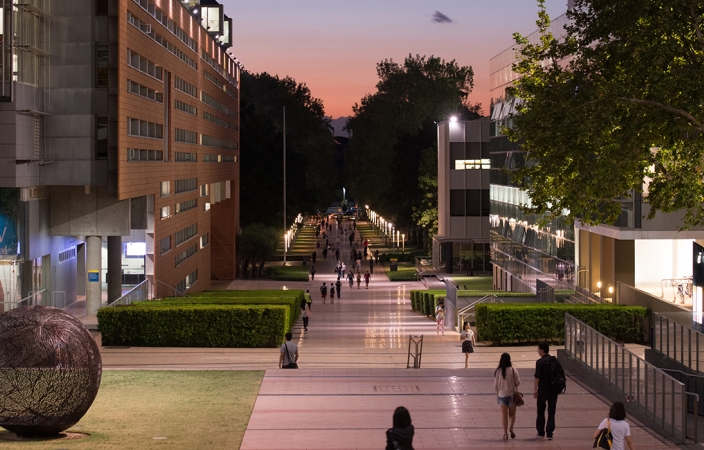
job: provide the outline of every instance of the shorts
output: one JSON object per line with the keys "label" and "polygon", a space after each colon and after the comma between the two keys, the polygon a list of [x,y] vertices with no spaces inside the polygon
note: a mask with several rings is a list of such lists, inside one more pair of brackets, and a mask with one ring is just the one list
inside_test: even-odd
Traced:
{"label": "shorts", "polygon": [[508,395],[510,396],[502,397],[498,396],[497,399],[498,399],[497,404],[509,407],[513,404],[512,395]]}
{"label": "shorts", "polygon": [[462,342],[462,352],[465,353],[474,353],[474,349],[471,341],[467,340]]}

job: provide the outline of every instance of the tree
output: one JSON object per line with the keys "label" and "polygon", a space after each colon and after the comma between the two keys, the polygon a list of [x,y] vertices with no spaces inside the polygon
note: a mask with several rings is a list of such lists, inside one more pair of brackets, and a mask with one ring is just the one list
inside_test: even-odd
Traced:
{"label": "tree", "polygon": [[413,206],[413,212],[412,219],[423,229],[423,246],[429,254],[432,250],[432,237],[438,232],[438,178],[437,147],[435,146],[424,150],[422,153],[418,184],[422,192],[422,196],[417,206]]}
{"label": "tree", "polygon": [[[248,278],[261,277],[265,263],[275,252],[279,234],[277,228],[269,227],[259,224],[251,224],[244,227],[240,242],[240,254],[242,262],[242,267],[240,272],[242,276]],[[251,272],[247,272],[251,262]]]}
{"label": "tree", "polygon": [[419,182],[422,151],[435,146],[437,137],[436,122],[448,119],[452,114],[468,118],[477,118],[481,105],[469,105],[467,97],[473,86],[473,71],[471,67],[460,66],[454,61],[447,62],[437,57],[413,56],[409,55],[402,65],[390,60],[385,60],[377,64],[378,83],[376,93],[367,95],[353,108],[354,116],[349,120],[346,128],[351,134],[346,162],[345,180],[350,184],[350,192],[362,203],[368,204],[399,226],[412,226],[416,223],[410,218],[424,194]]}
{"label": "tree", "polygon": [[506,131],[511,139],[522,144],[530,162],[515,174],[515,180],[528,191],[533,205],[527,211],[539,214],[547,221],[567,211],[570,218],[578,217],[587,224],[613,223],[621,212],[620,198],[643,190],[644,179],[651,179],[645,199],[650,206],[649,219],[659,212],[686,210],[684,228],[704,223],[704,106],[701,100],[704,88],[704,4],[699,0],[576,0],[574,8],[567,13],[571,23],[566,28],[566,38],[558,40],[548,32],[550,21],[543,4],[543,0],[539,0],[538,26],[542,36],[539,42],[530,44],[524,36],[515,34],[521,58],[514,68],[522,76],[508,94],[523,100],[512,129]]}
{"label": "tree", "polygon": [[312,213],[329,205],[335,178],[327,175],[334,171],[333,161],[334,147],[329,119],[325,118],[322,102],[313,96],[305,84],[297,82],[290,77],[280,78],[266,73],[254,74],[242,71],[241,130],[241,221],[243,225],[258,223],[276,226],[282,225],[283,185],[283,107],[286,106],[287,178],[287,217],[292,220],[298,213]]}

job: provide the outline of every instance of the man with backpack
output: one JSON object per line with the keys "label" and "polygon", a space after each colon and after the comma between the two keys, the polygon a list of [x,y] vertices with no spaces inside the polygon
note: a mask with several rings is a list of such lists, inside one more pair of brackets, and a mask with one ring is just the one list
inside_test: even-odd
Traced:
{"label": "man with backpack", "polygon": [[321,297],[322,299],[322,303],[325,304],[326,302],[327,295],[328,289],[326,283],[324,282],[320,288]]}
{"label": "man with backpack", "polygon": [[[559,394],[564,393],[565,389],[565,374],[557,358],[549,354],[549,344],[545,342],[538,343],[537,351],[540,357],[536,362],[536,368],[534,378],[534,392],[533,396],[537,399],[537,416],[536,420],[537,438],[542,439],[547,435],[547,440],[552,440],[555,427],[555,416],[557,399]],[[546,404],[548,412],[547,423],[546,425],[545,414]]]}

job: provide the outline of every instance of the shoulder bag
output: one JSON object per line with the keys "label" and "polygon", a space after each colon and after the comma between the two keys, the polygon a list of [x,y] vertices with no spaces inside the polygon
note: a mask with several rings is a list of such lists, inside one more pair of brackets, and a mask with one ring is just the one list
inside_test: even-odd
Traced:
{"label": "shoulder bag", "polygon": [[610,421],[611,420],[607,419],[607,428],[602,429],[598,435],[594,442],[593,448],[598,449],[603,449],[610,450],[612,447],[613,437],[610,428]]}
{"label": "shoulder bag", "polygon": [[514,404],[518,407],[523,406],[525,403],[523,399],[523,394],[521,393],[517,390],[517,386],[515,384],[515,370],[516,369],[512,368],[514,375],[514,393],[512,397],[512,400]]}
{"label": "shoulder bag", "polygon": [[286,343],[284,343],[288,357],[290,363],[283,367],[289,369],[298,369],[298,367],[297,363],[291,355],[287,346]]}

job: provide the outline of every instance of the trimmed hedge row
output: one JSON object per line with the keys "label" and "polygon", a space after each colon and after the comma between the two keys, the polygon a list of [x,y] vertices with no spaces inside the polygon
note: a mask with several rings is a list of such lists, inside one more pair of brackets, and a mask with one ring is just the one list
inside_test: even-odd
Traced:
{"label": "trimmed hedge row", "polygon": [[98,322],[102,337],[102,344],[106,346],[194,347],[277,347],[283,341],[287,323],[286,319],[288,307],[281,305],[194,305],[183,304],[153,308],[134,306],[102,308],[98,311]]}
{"label": "trimmed hedge row", "polygon": [[616,305],[539,304],[481,304],[476,306],[476,316],[478,339],[492,342],[496,344],[527,343],[546,341],[560,344],[564,343],[564,314],[568,313],[612,339],[621,342],[642,342],[646,341],[647,308]]}
{"label": "trimmed hedge row", "polygon": [[[434,315],[435,308],[437,305],[437,298],[443,298],[447,295],[445,290],[410,290],[412,310],[425,315]],[[522,293],[503,291],[488,291],[466,290],[458,290],[458,297],[473,297],[480,298],[490,294],[500,297],[518,297],[535,298],[535,295],[530,293]]]}

